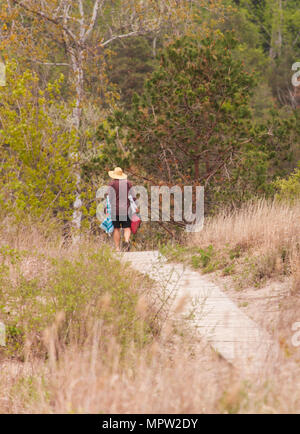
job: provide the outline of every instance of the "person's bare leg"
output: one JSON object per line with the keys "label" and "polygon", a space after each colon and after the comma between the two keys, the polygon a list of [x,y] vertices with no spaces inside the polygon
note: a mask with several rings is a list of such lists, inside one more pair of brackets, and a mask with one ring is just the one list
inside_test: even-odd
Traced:
{"label": "person's bare leg", "polygon": [[117,252],[120,252],[120,230],[119,228],[115,228],[113,234],[113,238],[115,246]]}
{"label": "person's bare leg", "polygon": [[125,242],[127,242],[128,243],[130,239],[131,232],[131,228],[124,228],[124,234]]}

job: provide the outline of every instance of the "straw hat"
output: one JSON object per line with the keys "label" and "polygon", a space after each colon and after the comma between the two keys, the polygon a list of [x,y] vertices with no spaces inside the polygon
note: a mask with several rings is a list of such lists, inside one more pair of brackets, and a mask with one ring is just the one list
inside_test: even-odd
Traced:
{"label": "straw hat", "polygon": [[113,171],[109,171],[108,173],[111,178],[114,179],[127,179],[127,176],[120,167],[116,167]]}

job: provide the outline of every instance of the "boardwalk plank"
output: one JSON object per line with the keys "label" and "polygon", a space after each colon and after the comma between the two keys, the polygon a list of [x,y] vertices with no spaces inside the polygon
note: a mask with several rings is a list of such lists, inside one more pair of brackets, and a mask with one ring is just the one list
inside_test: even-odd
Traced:
{"label": "boardwalk plank", "polygon": [[233,303],[222,290],[211,282],[204,276],[180,264],[171,264],[157,251],[147,251],[143,252],[130,252],[122,254],[122,260],[130,263],[131,267],[143,274],[147,275],[160,284],[168,291],[175,291],[176,299],[188,298],[183,312],[177,315],[176,320],[184,320],[189,322],[201,336],[207,339],[215,350],[227,360],[239,368],[245,373],[259,372],[267,363],[269,359],[278,356],[279,348],[266,331],[262,329]]}

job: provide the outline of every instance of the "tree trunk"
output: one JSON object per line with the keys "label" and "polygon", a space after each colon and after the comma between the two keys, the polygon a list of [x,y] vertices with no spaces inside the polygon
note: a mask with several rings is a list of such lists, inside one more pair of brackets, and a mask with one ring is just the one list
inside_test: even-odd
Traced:
{"label": "tree trunk", "polygon": [[[73,110],[73,119],[74,125],[79,133],[80,128],[82,112],[82,106],[84,90],[83,86],[84,86],[83,59],[84,58],[82,50],[80,50],[75,54],[73,50],[71,52],[71,58],[72,68],[74,75],[76,98],[75,106]],[[72,238],[73,242],[77,242],[80,238],[80,234],[82,214],[81,208],[82,206],[82,201],[80,195],[80,185],[81,179],[80,168],[76,167],[76,197],[73,205],[74,209],[72,221],[72,227],[73,231]]]}
{"label": "tree trunk", "polygon": [[194,178],[196,184],[199,179],[199,163],[200,157],[196,157],[194,161]]}
{"label": "tree trunk", "polygon": [[274,59],[281,55],[282,43],[282,33],[283,17],[282,0],[273,0],[272,3],[274,3],[272,9],[273,16],[272,19],[272,31],[269,54],[270,58]]}

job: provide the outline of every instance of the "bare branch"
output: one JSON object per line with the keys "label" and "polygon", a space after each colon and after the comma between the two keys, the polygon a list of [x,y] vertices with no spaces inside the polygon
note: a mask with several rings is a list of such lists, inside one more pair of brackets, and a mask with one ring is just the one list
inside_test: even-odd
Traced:
{"label": "bare branch", "polygon": [[100,6],[102,7],[104,0],[95,0],[93,11],[91,19],[90,24],[85,34],[84,38],[84,42],[85,42],[94,28],[95,24],[98,14]]}
{"label": "bare branch", "polygon": [[53,18],[56,19],[58,18],[58,15],[61,9],[64,5],[65,2],[63,1],[61,1],[58,6],[54,11],[53,14]]}
{"label": "bare branch", "polygon": [[[57,19],[50,17],[43,12],[41,11],[34,10],[25,5],[21,2],[18,0],[12,0],[13,3],[21,7],[31,13],[41,17],[42,18],[47,21],[51,22],[56,25],[61,25],[59,21]],[[76,39],[76,38],[72,31],[69,29],[64,25],[61,26],[65,33],[67,33],[76,45],[80,45]]]}
{"label": "bare branch", "polygon": [[27,58],[27,60],[28,60],[35,63],[43,65],[58,66],[65,66],[70,67],[70,64],[66,63],[47,62],[37,61],[39,60],[31,59]]}
{"label": "bare branch", "polygon": [[102,47],[104,47],[112,42],[117,39],[121,39],[126,38],[133,36],[144,35],[148,32],[144,31],[134,31],[129,33],[121,35],[117,35],[112,37],[106,41],[102,43],[101,44]]}
{"label": "bare branch", "polygon": [[80,41],[83,42],[84,42],[85,36],[85,27],[84,12],[82,0],[78,0],[79,10],[80,14],[80,18],[78,21],[80,25]]}

